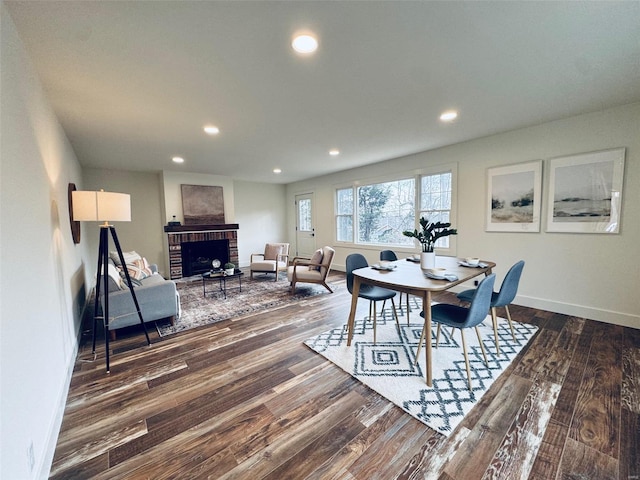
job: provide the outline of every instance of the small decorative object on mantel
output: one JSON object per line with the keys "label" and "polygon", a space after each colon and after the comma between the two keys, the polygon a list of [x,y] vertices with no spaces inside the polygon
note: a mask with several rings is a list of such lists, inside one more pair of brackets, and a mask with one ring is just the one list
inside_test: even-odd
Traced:
{"label": "small decorative object on mantel", "polygon": [[173,221],[169,221],[168,224],[170,226],[181,226],[181,222],[176,220],[176,215],[173,215]]}
{"label": "small decorative object on mantel", "polygon": [[421,258],[421,269],[435,268],[435,255],[434,248],[437,240],[444,237],[457,234],[457,229],[450,228],[452,223],[436,222],[430,222],[426,217],[421,217],[419,222],[421,226],[421,231],[416,229],[413,231],[408,230],[403,232],[405,236],[417,239],[421,244],[422,249]]}

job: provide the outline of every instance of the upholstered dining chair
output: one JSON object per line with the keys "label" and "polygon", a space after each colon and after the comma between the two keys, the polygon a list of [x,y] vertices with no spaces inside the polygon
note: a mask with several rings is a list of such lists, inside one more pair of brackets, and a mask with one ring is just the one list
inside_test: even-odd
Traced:
{"label": "upholstered dining chair", "polygon": [[[374,345],[376,342],[376,325],[377,321],[376,302],[381,301],[391,300],[394,317],[399,330],[399,322],[397,312],[395,307],[394,298],[397,292],[382,287],[369,285],[361,282],[358,297],[369,300],[369,316],[371,319],[373,310],[373,334]],[[346,276],[347,286],[349,293],[353,293],[354,277],[353,271],[360,268],[368,267],[368,263],[366,259],[362,254],[355,253],[347,256],[346,261]]]}
{"label": "upholstered dining chair", "polygon": [[[508,321],[514,342],[516,339],[512,321],[508,305],[513,302],[517,293],[519,283],[525,262],[521,260],[514,264],[507,273],[503,281],[499,292],[492,292],[490,307],[494,331],[496,350],[498,354],[500,353],[499,346],[499,338],[497,328],[497,317],[496,308],[500,307],[504,307],[506,312]],[[474,295],[475,289],[470,289],[462,292],[457,295],[458,299],[469,302]]]}
{"label": "upholstered dining chair", "polygon": [[312,257],[308,258],[302,257],[294,257],[292,264],[287,270],[287,277],[290,283],[291,289],[291,294],[295,293],[295,288],[297,283],[313,283],[323,285],[331,294],[333,291],[326,282],[327,277],[330,271],[335,252],[334,248],[325,245],[324,247],[315,251]]}
{"label": "upholstered dining chair", "polygon": [[[380,253],[380,261],[397,261],[398,259],[396,254],[393,250],[382,250]],[[407,323],[408,326],[410,321],[409,316],[410,310],[409,295],[405,293],[406,301]],[[400,308],[402,311],[402,297],[403,293],[400,291],[399,298],[399,302]],[[383,308],[384,310],[384,303]]]}
{"label": "upholstered dining chair", "polygon": [[279,273],[281,271],[286,271],[288,266],[289,250],[289,243],[266,243],[264,253],[259,253],[251,254],[250,261],[250,276],[252,280],[254,272],[269,273],[275,273],[275,281],[278,281]]}
{"label": "upholstered dining chair", "polygon": [[[470,369],[466,344],[464,333],[464,329],[469,328],[475,328],[476,333],[484,359],[485,365],[488,365],[486,354],[479,330],[478,326],[486,318],[491,300],[491,296],[495,280],[495,274],[490,274],[483,279],[475,290],[472,297],[468,308],[450,304],[442,303],[431,306],[431,314],[432,322],[437,323],[436,348],[439,344],[441,325],[451,326],[460,330],[467,375],[468,384],[469,390],[472,390],[472,386]],[[425,323],[416,354],[416,363],[417,361],[423,339],[426,338],[426,341],[431,341],[430,332],[426,332],[426,323]],[[419,314],[424,318],[424,311]]]}

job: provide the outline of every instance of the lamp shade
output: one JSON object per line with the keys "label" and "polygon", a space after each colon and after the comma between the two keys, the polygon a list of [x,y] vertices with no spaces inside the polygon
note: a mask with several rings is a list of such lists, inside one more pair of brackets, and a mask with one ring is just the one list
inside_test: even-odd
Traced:
{"label": "lamp shade", "polygon": [[72,191],[73,215],[73,221],[131,221],[131,215],[130,194],[99,191]]}

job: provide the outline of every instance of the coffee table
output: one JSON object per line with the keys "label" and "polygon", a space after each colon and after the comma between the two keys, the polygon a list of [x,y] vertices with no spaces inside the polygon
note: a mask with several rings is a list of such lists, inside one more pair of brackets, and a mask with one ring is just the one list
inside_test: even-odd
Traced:
{"label": "coffee table", "polygon": [[[217,272],[210,272],[202,274],[203,290],[203,296],[206,297],[207,290],[206,289],[207,282],[218,281],[219,292],[223,292],[224,298],[227,299],[227,290],[237,288],[241,293],[242,287],[242,277],[244,274],[241,270],[236,270],[233,274],[229,275],[223,271]],[[238,285],[230,287],[227,286],[227,280],[238,279]],[[210,289],[209,293],[211,293]]]}

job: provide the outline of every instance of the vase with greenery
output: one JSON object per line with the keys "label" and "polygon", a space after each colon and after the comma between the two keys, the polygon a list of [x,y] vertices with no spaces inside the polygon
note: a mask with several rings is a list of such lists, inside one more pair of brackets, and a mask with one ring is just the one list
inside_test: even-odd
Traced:
{"label": "vase with greenery", "polygon": [[433,268],[435,261],[434,247],[438,239],[451,235],[457,235],[457,229],[451,228],[451,223],[439,222],[430,222],[426,217],[421,217],[419,221],[421,229],[409,230],[402,232],[405,236],[417,239],[420,243],[423,254],[422,257],[427,257],[428,252],[430,260],[421,259],[421,266],[424,268]]}
{"label": "vase with greenery", "polygon": [[450,228],[452,223],[436,222],[430,222],[426,217],[421,217],[419,221],[422,230],[415,229],[414,231],[408,230],[403,232],[403,235],[417,239],[421,244],[422,252],[433,252],[436,241],[441,238],[451,235],[457,235],[457,229]]}
{"label": "vase with greenery", "polygon": [[231,263],[232,262],[228,262],[224,264],[225,273],[228,275],[233,275],[235,271],[235,264]]}

